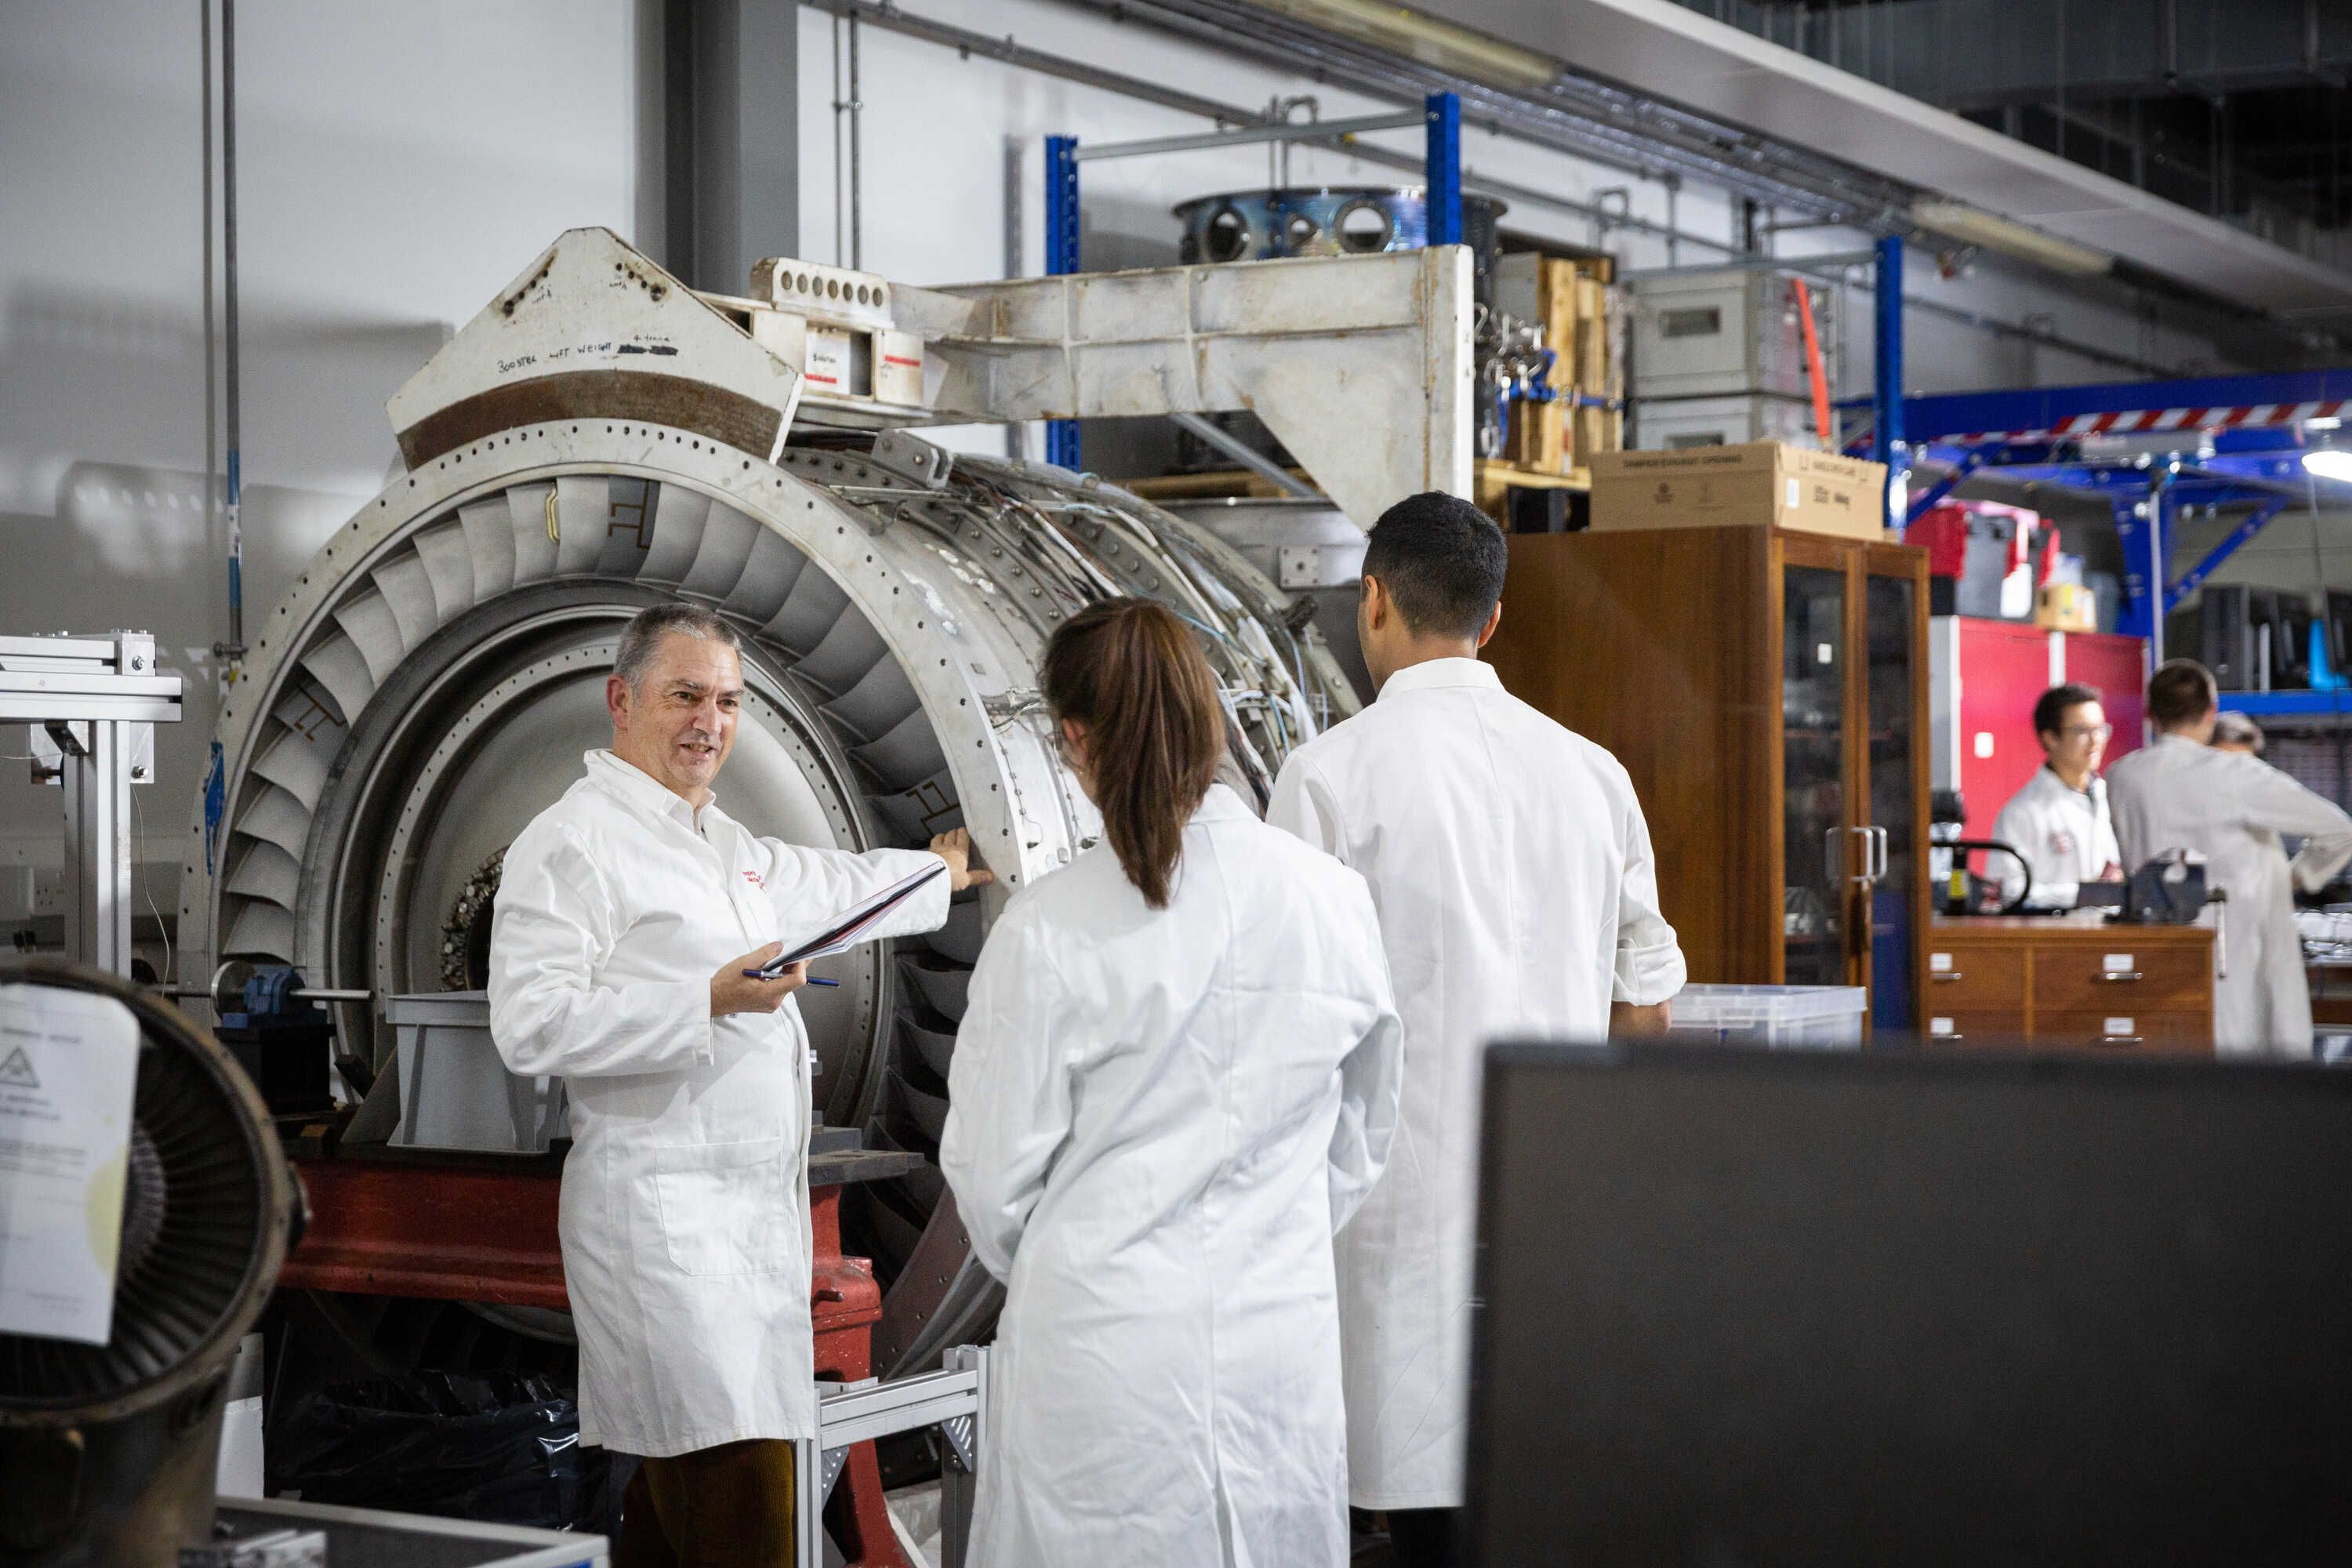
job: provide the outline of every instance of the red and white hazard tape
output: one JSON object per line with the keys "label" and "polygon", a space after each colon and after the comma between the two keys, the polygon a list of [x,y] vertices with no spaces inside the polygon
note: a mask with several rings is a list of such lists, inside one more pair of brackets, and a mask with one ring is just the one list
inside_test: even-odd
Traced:
{"label": "red and white hazard tape", "polygon": [[1960,443],[1979,443],[1997,439],[2017,441],[2105,435],[2124,435],[2179,430],[2202,430],[2295,425],[2313,419],[2337,416],[2350,400],[2340,399],[2294,404],[2211,407],[2191,407],[2082,414],[2067,418],[2046,429],[1981,432],[1945,438]]}

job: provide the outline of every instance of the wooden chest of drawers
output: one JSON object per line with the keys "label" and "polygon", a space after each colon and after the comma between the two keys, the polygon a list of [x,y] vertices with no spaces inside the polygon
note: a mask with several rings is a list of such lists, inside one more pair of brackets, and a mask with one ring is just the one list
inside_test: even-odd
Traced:
{"label": "wooden chest of drawers", "polygon": [[2113,926],[2094,913],[2062,917],[1937,919],[1928,931],[1921,1033],[1964,1045],[2012,1045],[2021,1040],[2040,1047],[2210,1054],[2214,933],[2205,926]]}

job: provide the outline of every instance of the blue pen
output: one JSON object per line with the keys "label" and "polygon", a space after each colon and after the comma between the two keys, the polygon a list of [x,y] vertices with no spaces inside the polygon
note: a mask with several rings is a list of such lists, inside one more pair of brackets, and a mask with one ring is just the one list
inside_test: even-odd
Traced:
{"label": "blue pen", "polygon": [[[806,984],[838,988],[841,983],[836,980],[811,975],[805,980]],[[760,969],[741,971],[746,977],[767,980],[781,978],[780,974],[770,974]]]}

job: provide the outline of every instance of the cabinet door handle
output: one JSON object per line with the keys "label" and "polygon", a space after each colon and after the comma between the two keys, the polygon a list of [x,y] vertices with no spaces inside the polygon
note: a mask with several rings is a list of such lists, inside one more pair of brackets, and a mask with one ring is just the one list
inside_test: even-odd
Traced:
{"label": "cabinet door handle", "polygon": [[2136,1035],[2103,1035],[2095,1038],[2093,1044],[2103,1047],[2118,1047],[2138,1046],[2145,1043],[2143,1036]]}
{"label": "cabinet door handle", "polygon": [[2109,984],[2123,984],[2141,981],[2144,977],[2143,972],[2136,970],[2129,971],[2113,971],[2102,972],[2095,977],[2098,982]]}
{"label": "cabinet door handle", "polygon": [[1950,971],[1933,972],[1930,976],[1932,984],[1945,984],[1960,982],[1966,978],[1965,972]]}

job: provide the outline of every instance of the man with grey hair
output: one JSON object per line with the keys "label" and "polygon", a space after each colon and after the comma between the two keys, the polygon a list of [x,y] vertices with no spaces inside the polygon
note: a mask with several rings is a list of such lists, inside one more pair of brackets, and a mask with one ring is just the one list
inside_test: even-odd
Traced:
{"label": "man with grey hair", "polygon": [[613,744],[585,755],[585,776],[529,825],[506,854],[492,929],[489,992],[493,1039],[513,1072],[564,1078],[573,1141],[561,1187],[559,1233],[579,1346],[582,1438],[645,1459],[625,1493],[616,1565],[793,1562],[792,1439],[815,1436],[806,1154],[813,1104],[807,1036],[792,994],[806,982],[805,963],[769,979],[751,973],[839,911],[926,868],[946,868],[885,920],[875,936],[929,931],[945,921],[950,893],[992,879],[971,867],[963,829],[933,838],[929,851],[816,849],[758,837],[719,811],[710,789],[733,744],[745,688],[735,630],[711,610],[678,603],[641,612],[622,635],[606,691]]}
{"label": "man with grey hair", "polygon": [[2266,751],[2266,737],[2257,722],[2246,714],[2233,710],[2223,710],[2216,713],[2212,736],[2210,743],[2214,749],[2242,753],[2262,758]]}

